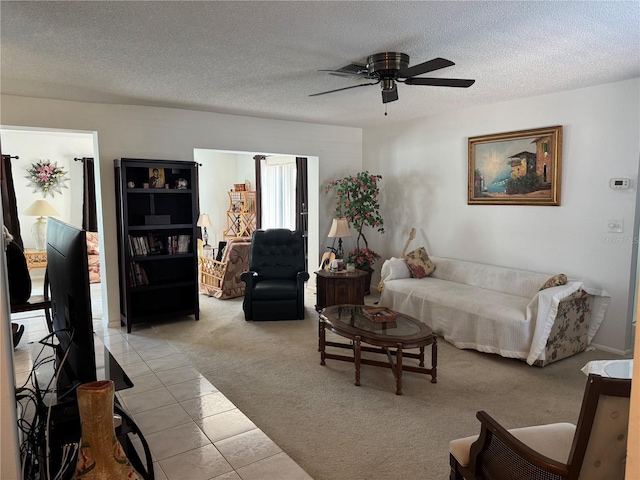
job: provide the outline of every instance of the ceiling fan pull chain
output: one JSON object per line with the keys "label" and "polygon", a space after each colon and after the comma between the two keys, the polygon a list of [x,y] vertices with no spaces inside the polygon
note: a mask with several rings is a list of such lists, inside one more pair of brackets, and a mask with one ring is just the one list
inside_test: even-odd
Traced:
{"label": "ceiling fan pull chain", "polygon": [[387,116],[387,105],[386,103],[384,104],[385,110],[384,115]]}

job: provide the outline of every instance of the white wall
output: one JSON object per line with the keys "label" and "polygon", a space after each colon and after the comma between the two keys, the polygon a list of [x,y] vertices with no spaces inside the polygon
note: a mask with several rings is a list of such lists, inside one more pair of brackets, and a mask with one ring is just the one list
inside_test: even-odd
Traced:
{"label": "white wall", "polygon": [[252,190],[256,190],[255,173],[255,162],[253,154],[237,154],[237,174],[236,183],[243,183],[247,180],[251,181],[251,186]]}
{"label": "white wall", "polygon": [[[160,159],[193,160],[195,148],[219,150],[251,152],[284,152],[292,155],[307,156],[311,155],[319,157],[319,182],[321,186],[330,180],[360,169],[362,158],[362,133],[361,129],[320,125],[154,107],[97,104],[1,95],[0,125],[97,131],[99,150],[98,162],[101,182],[99,188],[103,206],[101,252],[107,260],[102,262],[103,294],[108,291],[107,307],[104,318],[116,325],[119,321],[119,297],[118,292],[114,170],[113,159],[121,157]],[[322,195],[320,201],[320,219],[320,233],[328,231],[331,219],[329,213],[331,200]]]}
{"label": "white wall", "polygon": [[229,207],[229,198],[227,192],[236,183],[237,155],[233,153],[227,153],[201,149],[195,149],[194,154],[194,160],[200,164],[199,171],[199,187],[200,213],[208,213],[213,227],[208,227],[209,241],[210,245],[217,248],[218,242],[223,240],[223,233],[226,228],[226,213]]}
{"label": "white wall", "polygon": [[[411,227],[417,228],[417,236],[409,249],[424,246],[434,255],[468,260],[553,274],[562,272],[571,277],[585,279],[590,285],[607,290],[613,299],[593,343],[619,353],[630,348],[628,306],[634,231],[635,204],[640,148],[640,80],[628,81],[491,105],[435,116],[413,122],[390,124],[380,128],[365,129],[363,133],[363,167],[383,176],[381,187],[381,203],[387,238],[377,235],[367,236],[373,247],[388,256],[399,255]],[[467,137],[550,126],[563,125],[563,142],[561,202],[560,207],[467,205]],[[633,188],[628,190],[611,190],[608,183],[611,177],[627,177],[632,179]],[[607,233],[607,219],[624,219],[625,230],[622,234]]]}

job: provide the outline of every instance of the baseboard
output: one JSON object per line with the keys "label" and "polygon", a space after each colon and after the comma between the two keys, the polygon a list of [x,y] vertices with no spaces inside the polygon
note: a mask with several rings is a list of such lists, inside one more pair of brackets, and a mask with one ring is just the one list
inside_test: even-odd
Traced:
{"label": "baseboard", "polygon": [[[109,320],[107,323],[107,328],[117,328],[121,327],[121,323],[120,319],[117,319],[113,320]],[[104,325],[104,322],[103,323]]]}
{"label": "baseboard", "polygon": [[631,352],[631,350],[624,350],[616,349],[606,346],[593,343],[592,343],[588,346],[590,347],[610,353],[615,354],[621,356],[628,356]]}

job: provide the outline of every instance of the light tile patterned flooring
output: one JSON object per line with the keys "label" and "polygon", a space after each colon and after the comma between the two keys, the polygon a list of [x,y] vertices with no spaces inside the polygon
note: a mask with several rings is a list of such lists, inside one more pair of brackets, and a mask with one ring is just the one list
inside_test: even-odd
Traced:
{"label": "light tile patterned flooring", "polygon": [[[158,337],[151,327],[136,325],[135,333],[127,334],[125,328],[104,328],[100,319],[94,319],[94,330],[134,383],[134,387],[117,393],[122,404],[132,415],[148,442],[154,462],[155,479],[162,480],[302,480],[312,478],[257,427],[220,392],[195,370],[187,358],[181,354],[168,342]],[[47,335],[45,318],[30,312],[12,316],[12,321],[25,325],[25,333],[14,353],[16,384],[21,386],[28,378],[32,363],[27,342],[37,342]]]}

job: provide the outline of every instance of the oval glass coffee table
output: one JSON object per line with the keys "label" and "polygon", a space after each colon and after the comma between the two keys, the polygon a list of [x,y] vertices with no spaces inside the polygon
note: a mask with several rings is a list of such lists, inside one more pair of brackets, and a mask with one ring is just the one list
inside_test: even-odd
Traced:
{"label": "oval glass coffee table", "polygon": [[[437,383],[437,337],[428,326],[416,319],[400,313],[390,311],[391,321],[372,321],[366,311],[374,308],[360,305],[335,305],[321,310],[319,320],[319,351],[321,355],[321,365],[325,365],[325,359],[331,359],[355,363],[355,385],[360,386],[360,364],[391,368],[396,380],[396,394],[402,395],[402,370],[431,375],[431,383]],[[386,354],[387,362],[360,357],[362,351]],[[342,337],[349,339],[352,343],[341,343],[326,340],[326,329]],[[353,357],[326,352],[326,347],[335,347],[353,350]],[[431,345],[431,368],[426,368],[424,362],[425,347]],[[403,358],[418,359],[418,366],[403,364]],[[405,352],[409,349],[419,349],[419,353]],[[363,342],[374,347],[362,346]]]}

